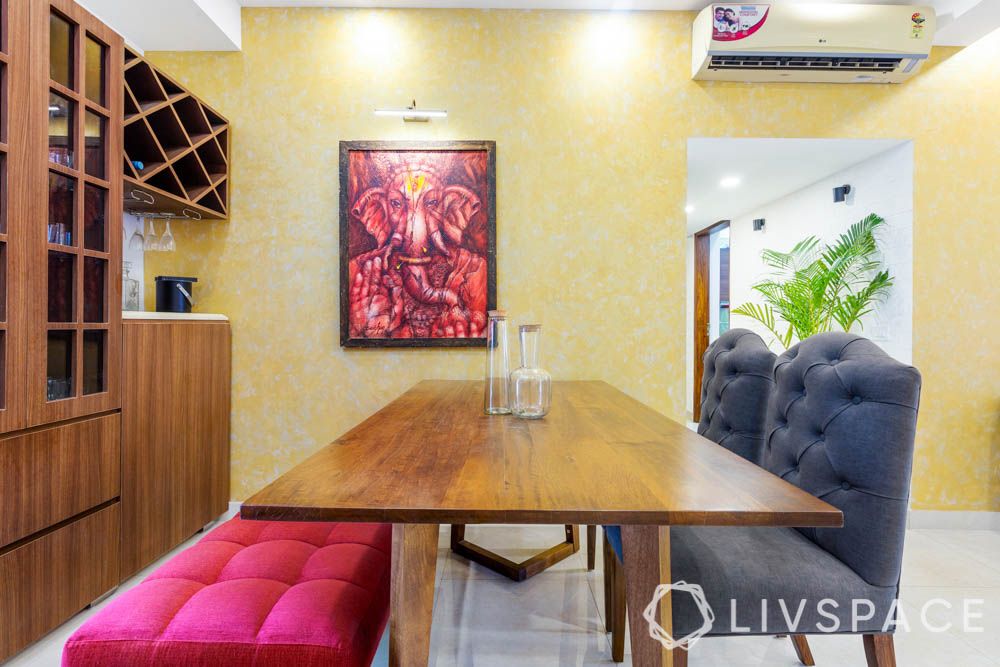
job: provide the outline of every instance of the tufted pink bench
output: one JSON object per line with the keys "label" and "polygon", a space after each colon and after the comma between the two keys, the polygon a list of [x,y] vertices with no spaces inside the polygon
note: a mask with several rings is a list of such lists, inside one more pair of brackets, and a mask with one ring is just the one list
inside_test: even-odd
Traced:
{"label": "tufted pink bench", "polygon": [[269,522],[243,521],[236,517],[210,532],[197,544],[176,556],[137,586],[121,595],[83,626],[67,641],[63,654],[63,667],[120,667],[142,665],[198,667],[267,666],[370,665],[388,618],[391,526],[378,524]]}

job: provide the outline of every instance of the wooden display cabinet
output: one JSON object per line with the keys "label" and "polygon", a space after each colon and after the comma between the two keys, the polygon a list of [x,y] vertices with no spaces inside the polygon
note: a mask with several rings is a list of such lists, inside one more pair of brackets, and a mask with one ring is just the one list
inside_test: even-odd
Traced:
{"label": "wooden display cabinet", "polygon": [[70,0],[0,0],[0,435],[0,570],[0,662],[26,646],[114,587],[119,581],[120,531],[120,436],[122,140],[122,38]]}

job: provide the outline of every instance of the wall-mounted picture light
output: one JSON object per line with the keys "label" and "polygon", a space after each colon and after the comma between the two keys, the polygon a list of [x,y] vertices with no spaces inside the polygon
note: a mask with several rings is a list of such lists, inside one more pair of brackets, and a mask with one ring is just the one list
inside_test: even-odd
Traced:
{"label": "wall-mounted picture light", "polygon": [[423,109],[417,108],[415,100],[413,100],[410,106],[403,108],[377,108],[373,111],[376,116],[389,117],[398,117],[402,118],[404,122],[427,122],[432,118],[445,118],[448,114],[447,110],[437,109]]}
{"label": "wall-mounted picture light", "polygon": [[753,231],[762,231],[765,226],[765,221],[764,217],[759,219],[753,219]]}
{"label": "wall-mounted picture light", "polygon": [[846,201],[847,197],[851,192],[852,188],[849,184],[845,184],[845,185],[838,187],[833,188],[833,199],[834,203],[840,203]]}

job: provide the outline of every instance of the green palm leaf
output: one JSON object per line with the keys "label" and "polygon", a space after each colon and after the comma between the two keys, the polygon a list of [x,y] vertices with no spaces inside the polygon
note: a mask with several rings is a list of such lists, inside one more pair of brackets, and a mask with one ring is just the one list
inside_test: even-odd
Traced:
{"label": "green palm leaf", "polygon": [[[761,296],[763,304],[747,303],[731,310],[732,314],[748,317],[759,322],[772,333],[781,345],[788,347],[795,338],[802,340],[817,333],[831,330],[834,323],[847,332],[888,296],[894,280],[882,266],[875,232],[885,224],[885,220],[876,214],[871,214],[848,228],[833,244],[820,248],[820,239],[814,236],[806,237],[787,252],[765,249],[761,254],[762,262],[772,270],[771,276],[753,285],[752,289]],[[783,320],[787,327],[783,332],[778,322]]]}

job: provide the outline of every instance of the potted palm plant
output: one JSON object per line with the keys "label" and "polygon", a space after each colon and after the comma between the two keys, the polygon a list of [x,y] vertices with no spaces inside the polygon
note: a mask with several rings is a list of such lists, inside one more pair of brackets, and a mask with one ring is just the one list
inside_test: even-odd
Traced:
{"label": "potted palm plant", "polygon": [[815,235],[802,239],[788,253],[767,249],[762,252],[762,261],[773,270],[770,277],[753,285],[752,289],[761,295],[763,303],[745,303],[734,309],[731,313],[752,318],[768,329],[782,346],[789,348],[794,339],[803,340],[817,333],[829,331],[836,327],[848,331],[885,299],[893,285],[893,278],[882,266],[875,232],[886,221],[874,213],[853,225],[831,245],[820,246],[820,241]]}

